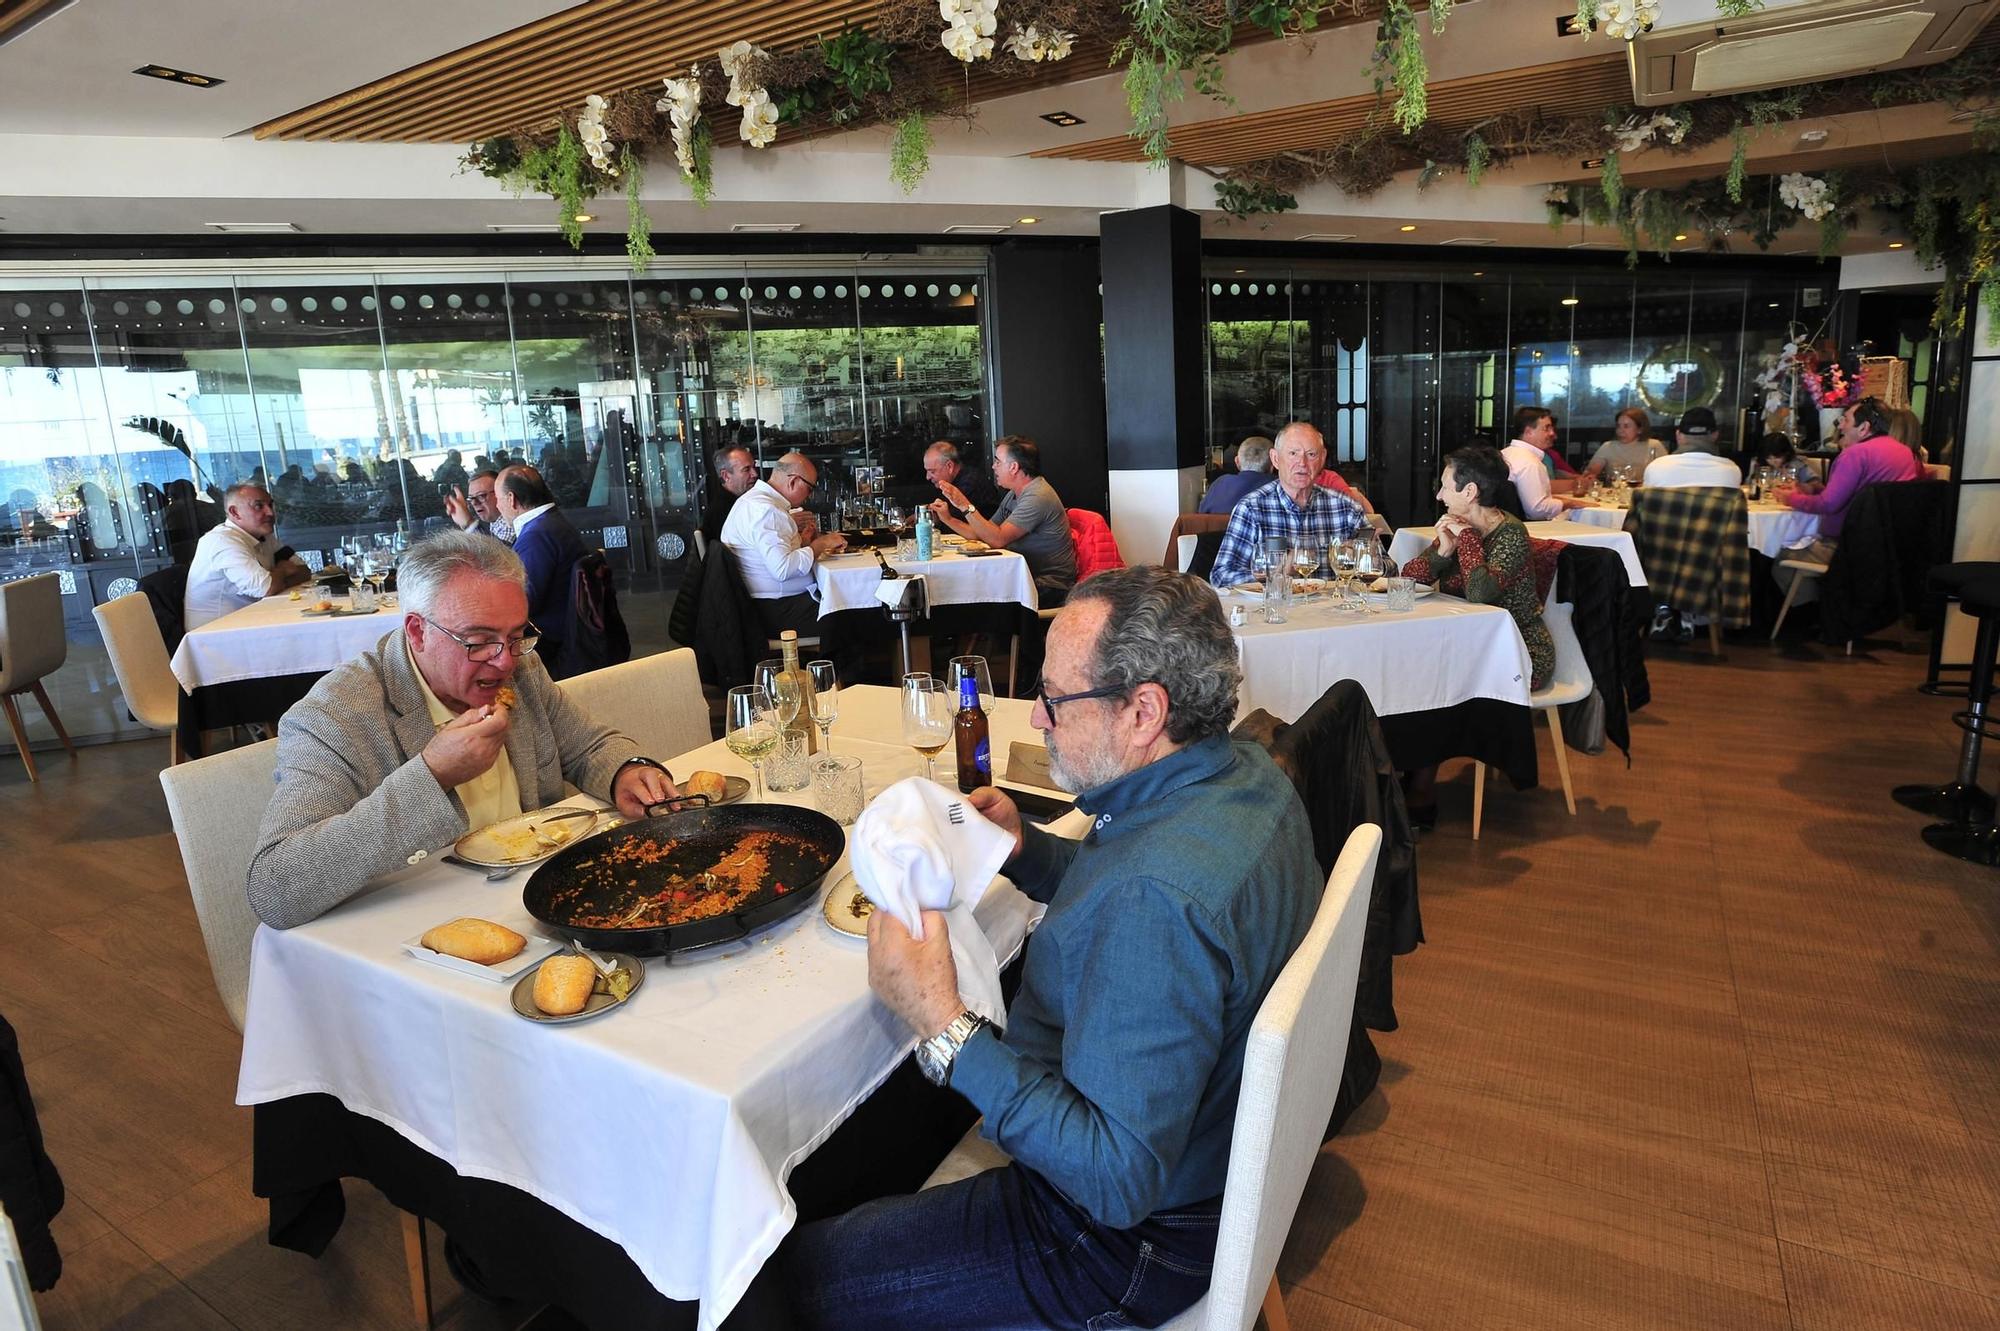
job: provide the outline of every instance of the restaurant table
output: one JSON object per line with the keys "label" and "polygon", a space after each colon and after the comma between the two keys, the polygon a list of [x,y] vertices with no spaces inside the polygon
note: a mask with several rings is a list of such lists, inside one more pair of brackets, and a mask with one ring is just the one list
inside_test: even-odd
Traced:
{"label": "restaurant table", "polygon": [[1243,605],[1246,623],[1232,628],[1244,674],[1237,717],[1260,708],[1287,722],[1295,721],[1334,684],[1349,677],[1361,684],[1378,716],[1395,765],[1402,770],[1432,766],[1448,757],[1471,756],[1500,769],[1519,787],[1535,784],[1537,769],[1529,703],[1531,667],[1523,639],[1509,612],[1436,592],[1419,598],[1411,612],[1388,612],[1384,595],[1370,595],[1368,612],[1343,611],[1331,591],[1292,604],[1286,624],[1265,624],[1259,596],[1233,591],[1222,593],[1224,606]]}
{"label": "restaurant table", "polygon": [[274,722],[328,671],[368,650],[401,624],[401,613],[391,604],[370,614],[310,615],[303,613],[321,599],[332,599],[345,611],[347,597],[331,598],[309,585],[297,601],[288,593],[267,597],[187,632],[171,659],[171,668],[182,689],[179,728],[188,757],[201,757],[200,732],[240,724]]}
{"label": "restaurant table", "polygon": [[[1574,510],[1574,512],[1617,512],[1621,521],[1608,530],[1605,525],[1561,520],[1528,522],[1524,524],[1531,538],[1600,546],[1615,550],[1623,561],[1631,587],[1645,587],[1647,582],[1633,537],[1622,530],[1622,510]],[[1400,565],[1419,555],[1435,540],[1437,529],[1433,526],[1403,528],[1397,532],[1390,545],[1390,557]]]}
{"label": "restaurant table", "polygon": [[[883,554],[890,567],[900,574],[925,576],[931,606],[1016,604],[1033,613],[1038,607],[1036,583],[1023,556],[1007,550],[969,557],[941,538],[930,561],[902,560]],[[873,554],[862,551],[821,558],[816,568],[821,617],[851,610],[880,608],[874,596],[882,576]]]}
{"label": "restaurant table", "polygon": [[[523,1020],[509,1007],[509,985],[462,975],[404,954],[401,943],[456,915],[475,915],[537,933],[520,902],[527,873],[501,883],[434,857],[398,873],[318,919],[284,932],[260,927],[255,938],[237,1103],[259,1106],[255,1167],[260,1195],[272,1196],[273,1232],[313,1206],[310,1184],[367,1176],[398,1204],[452,1213],[445,1199],[466,1189],[512,1207],[539,1231],[509,1259],[547,1266],[529,1285],[601,1324],[716,1327],[738,1301],[799,1214],[786,1180],[908,1058],[916,1039],[868,990],[864,942],[832,930],[816,900],[797,914],[700,959],[647,960],[645,981],[626,1007],[580,1025],[547,1026]],[[841,689],[833,752],[862,758],[869,796],[921,769],[918,754],[900,743],[898,691],[863,685]],[[1041,908],[998,879],[977,910],[1003,961],[1017,951]],[[995,753],[1030,735],[1027,703],[996,699],[990,718]],[[700,767],[748,777],[748,767],[717,741],[671,761],[680,774]],[[612,1304],[591,1269],[624,1279]],[[769,795],[771,802],[811,805],[811,791]],[[341,1140],[322,1153],[316,1139],[330,1122]],[[1056,829],[1080,834],[1082,816],[1073,812]],[[825,880],[831,885],[847,868],[844,852]],[[436,1174],[413,1196],[411,1175]],[[593,1235],[621,1249],[633,1273]]]}
{"label": "restaurant table", "polygon": [[[1776,559],[1787,549],[1808,543],[1818,536],[1819,515],[1796,510],[1782,504],[1768,501],[1756,501],[1748,505],[1748,541],[1751,548],[1769,559]],[[1629,509],[1605,505],[1571,510],[1572,521],[1601,528],[1622,529]]]}

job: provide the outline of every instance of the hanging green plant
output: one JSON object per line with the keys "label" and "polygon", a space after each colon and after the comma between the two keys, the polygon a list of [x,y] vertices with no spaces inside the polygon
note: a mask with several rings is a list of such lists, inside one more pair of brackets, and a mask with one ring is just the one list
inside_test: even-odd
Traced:
{"label": "hanging green plant", "polygon": [[1492,157],[1491,149],[1482,136],[1475,132],[1465,136],[1465,175],[1468,186],[1477,187]]}
{"label": "hanging green plant", "polygon": [[890,66],[895,51],[887,43],[869,33],[866,28],[849,26],[834,38],[821,41],[821,54],[831,79],[841,95],[831,113],[836,126],[850,123],[865,114],[869,98],[889,92],[892,85]]}
{"label": "hanging green plant", "polygon": [[1716,6],[1719,14],[1724,17],[1731,18],[1746,17],[1763,8],[1765,0],[1717,0]]}
{"label": "hanging green plant", "polygon": [[890,178],[907,194],[914,192],[928,171],[933,137],[927,117],[920,111],[911,111],[897,122],[890,148]]}
{"label": "hanging green plant", "polygon": [[1215,188],[1216,203],[1228,215],[1240,220],[1259,215],[1274,215],[1298,209],[1299,203],[1295,196],[1270,184],[1256,181],[1222,181]]}
{"label": "hanging green plant", "polygon": [[1726,189],[1729,197],[1733,202],[1741,203],[1743,199],[1743,187],[1747,176],[1748,156],[1751,135],[1748,127],[1739,121],[1731,128],[1732,154],[1725,180]]}
{"label": "hanging green plant", "polygon": [[1296,3],[1285,0],[1250,0],[1240,11],[1240,18],[1251,25],[1268,31],[1273,36],[1281,39],[1317,28],[1320,10],[1325,7],[1325,0],[1309,0],[1305,3]]}
{"label": "hanging green plant", "polygon": [[626,182],[627,220],[626,243],[628,258],[634,273],[643,273],[656,255],[651,240],[650,222],[641,193],[645,160],[627,145],[621,153],[621,174]]}
{"label": "hanging green plant", "polygon": [[1615,149],[1606,153],[1600,171],[1599,192],[1607,209],[1616,212],[1620,207],[1623,194],[1623,183],[1620,155]]}
{"label": "hanging green plant", "polygon": [[1180,0],[1126,0],[1125,11],[1130,21],[1129,33],[1115,45],[1111,62],[1127,64],[1123,85],[1132,124],[1128,134],[1139,141],[1150,165],[1164,166],[1168,159],[1169,105],[1185,97],[1184,75],[1191,73],[1197,92],[1226,101],[1220,59],[1230,46],[1231,28]]}
{"label": "hanging green plant", "polygon": [[1378,26],[1372,62],[1376,92],[1380,95],[1392,85],[1397,92],[1391,116],[1405,135],[1410,134],[1423,125],[1428,115],[1427,94],[1428,66],[1422,49],[1420,30],[1408,0],[1388,0]]}
{"label": "hanging green plant", "polygon": [[683,180],[689,187],[694,201],[704,209],[708,207],[713,195],[713,162],[714,140],[709,126],[705,119],[695,129],[690,145],[693,165],[690,170],[683,172]]}

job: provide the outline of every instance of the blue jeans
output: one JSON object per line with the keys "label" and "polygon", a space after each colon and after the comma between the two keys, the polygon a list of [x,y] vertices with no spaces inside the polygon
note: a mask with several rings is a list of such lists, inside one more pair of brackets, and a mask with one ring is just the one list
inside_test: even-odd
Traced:
{"label": "blue jeans", "polygon": [[801,1227],[787,1243],[783,1274],[801,1327],[875,1329],[895,1326],[1011,1329],[1034,1327],[1095,1331],[1099,1328],[1154,1327],[1193,1304],[1208,1290],[1221,1198],[1152,1215],[1132,1230],[1102,1227],[1034,1172],[1013,1164],[953,1184],[869,1203],[843,1215]]}

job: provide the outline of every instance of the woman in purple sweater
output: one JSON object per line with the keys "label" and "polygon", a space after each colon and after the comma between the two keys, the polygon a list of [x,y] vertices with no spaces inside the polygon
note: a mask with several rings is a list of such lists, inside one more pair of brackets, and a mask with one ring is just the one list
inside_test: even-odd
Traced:
{"label": "woman in purple sweater", "polygon": [[1857,403],[1846,412],[1842,422],[1843,432],[1851,442],[1840,452],[1824,489],[1818,493],[1782,492],[1781,501],[1797,510],[1821,515],[1819,540],[1814,543],[1810,557],[1820,560],[1830,559],[1833,544],[1838,541],[1848,504],[1864,486],[1878,483],[1920,480],[1926,475],[1913,450],[1889,433],[1889,409],[1872,396]]}

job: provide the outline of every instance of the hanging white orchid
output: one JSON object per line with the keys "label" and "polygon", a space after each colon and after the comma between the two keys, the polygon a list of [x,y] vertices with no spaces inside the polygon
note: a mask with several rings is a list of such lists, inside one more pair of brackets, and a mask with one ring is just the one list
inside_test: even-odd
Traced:
{"label": "hanging white orchid", "polygon": [[775,140],[779,111],[772,101],[764,88],[753,88],[742,104],[743,115],[740,130],[740,137],[753,148],[763,148]]}
{"label": "hanging white orchid", "polygon": [[1633,152],[1643,147],[1655,137],[1663,138],[1668,144],[1678,144],[1684,140],[1691,124],[1691,119],[1684,120],[1665,112],[1658,112],[1649,117],[1631,116],[1620,125],[1608,131],[1620,152]]}
{"label": "hanging white orchid", "polygon": [[584,110],[577,121],[578,136],[594,167],[607,175],[616,176],[619,170],[612,156],[612,145],[602,121],[607,107],[606,99],[596,94],[586,96]]}
{"label": "hanging white orchid", "polygon": [[656,110],[668,114],[677,162],[684,175],[691,175],[695,168],[693,149],[694,132],[699,121],[702,92],[699,69],[698,65],[692,67],[683,79],[663,78],[666,95],[656,102]]}
{"label": "hanging white orchid", "polygon": [[1660,6],[1657,0],[1602,0],[1599,10],[1599,23],[1607,35],[1615,39],[1631,41],[1659,18]]}
{"label": "hanging white orchid", "polygon": [[1004,49],[1021,61],[1030,63],[1053,62],[1067,58],[1071,51],[1075,35],[1055,28],[1044,34],[1034,25],[1023,26],[1015,25],[1004,44]]}
{"label": "hanging white orchid", "polygon": [[1819,221],[1834,210],[1835,204],[1829,185],[1825,180],[1800,173],[1792,173],[1781,177],[1779,183],[1779,195],[1782,202],[1798,210],[1809,220]]}
{"label": "hanging white orchid", "polygon": [[939,0],[939,14],[948,24],[942,36],[942,42],[946,50],[957,59],[965,63],[991,58],[995,46],[993,35],[997,29],[998,0]]}
{"label": "hanging white orchid", "polygon": [[753,92],[759,90],[747,80],[751,65],[767,52],[747,41],[739,40],[717,53],[724,73],[730,79],[730,87],[725,99],[730,106],[744,106]]}

